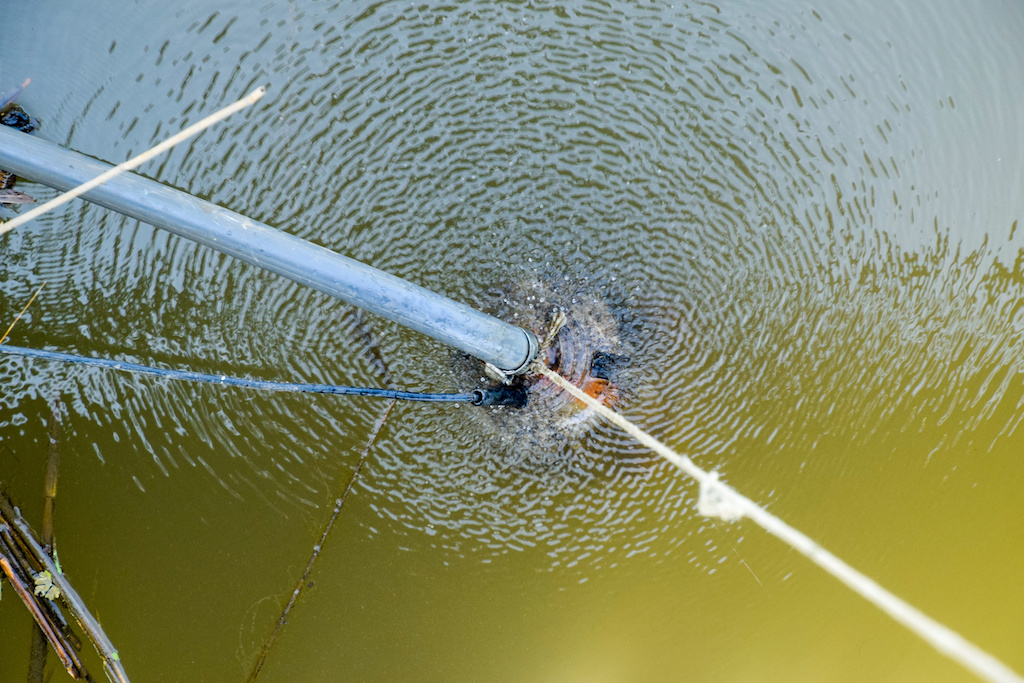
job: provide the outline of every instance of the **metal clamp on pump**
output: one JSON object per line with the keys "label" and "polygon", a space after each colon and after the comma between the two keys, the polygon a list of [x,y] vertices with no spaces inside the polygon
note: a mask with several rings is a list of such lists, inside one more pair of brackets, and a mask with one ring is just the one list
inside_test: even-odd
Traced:
{"label": "metal clamp on pump", "polygon": [[514,376],[526,373],[539,353],[539,343],[537,338],[533,333],[528,330],[520,328],[520,331],[526,336],[526,357],[518,367],[503,371],[510,376]]}
{"label": "metal clamp on pump", "polygon": [[511,384],[514,378],[529,371],[539,353],[540,345],[535,335],[531,332],[521,328],[517,328],[524,336],[526,344],[525,348],[526,352],[525,360],[517,366],[511,369],[504,369],[484,359],[484,372],[492,379],[506,385]]}

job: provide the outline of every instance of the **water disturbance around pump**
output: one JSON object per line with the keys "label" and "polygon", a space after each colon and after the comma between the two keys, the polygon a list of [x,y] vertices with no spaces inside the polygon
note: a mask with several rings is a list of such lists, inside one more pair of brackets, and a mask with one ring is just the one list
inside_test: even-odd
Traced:
{"label": "water disturbance around pump", "polygon": [[[556,304],[526,309],[534,311],[528,327],[537,328],[540,311],[547,311],[547,330],[543,335],[527,374],[518,365],[512,375],[484,361],[485,371],[508,387],[509,393],[493,392],[488,404],[481,389],[471,394],[436,397],[432,400],[469,401],[477,405],[492,405],[496,416],[502,408],[524,409],[533,397],[533,413],[524,413],[525,419],[536,419],[542,413],[552,414],[558,429],[574,436],[595,415],[601,415],[697,481],[701,489],[696,511],[731,523],[748,516],[770,533],[785,542],[946,655],[984,679],[996,683],[1019,683],[1024,680],[1014,671],[955,632],[917,610],[746,497],[719,481],[718,474],[698,468],[691,459],[675,452],[615,412],[613,407],[618,398],[617,367],[630,360],[623,354],[612,315],[597,296],[582,300],[574,295],[568,310]],[[150,367],[12,347],[10,352],[66,362],[98,365],[133,372],[162,375],[211,383],[225,383],[276,390],[322,393],[365,393],[370,390],[334,386],[283,384],[162,370]],[[542,303],[553,299],[553,291],[536,281],[525,288],[534,292],[525,298]],[[379,392],[382,397],[416,399],[417,395],[400,392]],[[548,448],[553,444],[535,439],[530,447]],[[504,432],[510,425],[499,421],[495,423]],[[523,400],[509,400],[509,396],[523,396]]]}
{"label": "water disturbance around pump", "polygon": [[[568,7],[475,2],[434,8],[393,3],[298,5],[202,17],[189,10],[149,18],[167,34],[167,49],[98,20],[73,46],[91,64],[62,89],[47,136],[106,159],[110,149],[138,148],[252,74],[271,73],[270,112],[146,173],[492,313],[475,292],[541,279],[560,297],[556,305],[528,285],[503,318],[543,336],[560,310],[567,324],[548,363],[591,369],[604,351],[576,353],[579,315],[563,275],[648,294],[605,297],[627,364],[613,405],[642,428],[829,545],[924,606],[1011,658],[1020,628],[1016,491],[1020,410],[1019,230],[1005,232],[1020,210],[1012,191],[1017,89],[990,85],[1021,70],[1011,42],[990,39],[1021,24],[1011,11],[984,23],[985,11],[942,4],[911,13],[884,4],[583,3]],[[570,654],[557,636],[593,627],[597,646],[567,645],[612,677],[620,661],[645,680],[684,661],[694,679],[743,679],[743,664],[770,656],[780,680],[797,670],[871,680],[947,664],[865,608],[836,623],[818,607],[847,604],[839,589],[815,592],[817,569],[740,524],[713,524],[696,513],[713,499],[599,419],[541,377],[529,389],[568,409],[516,424],[510,409],[397,407],[345,513],[360,553],[348,553],[317,585],[339,599],[317,599],[293,641],[303,676],[318,669],[397,680],[396,662],[431,673],[456,642],[506,670],[473,672],[466,679],[529,678],[536,672],[507,666],[501,653],[530,650],[549,671]],[[45,407],[38,395],[56,383],[69,394],[83,486],[138,508],[109,559],[143,560],[159,524],[200,539],[207,519],[222,521],[190,596],[145,577],[135,586],[178,607],[225,604],[188,646],[204,666],[216,666],[237,638],[234,606],[276,591],[242,576],[231,596],[201,579],[230,573],[251,555],[291,562],[264,534],[247,544],[246,530],[280,527],[290,536],[348,466],[373,416],[358,400],[347,410],[323,409],[325,401],[169,383],[145,392],[143,382],[98,372],[56,373],[52,364],[5,362],[6,447],[23,454],[46,445],[31,417]],[[322,296],[92,207],[80,208],[71,241],[56,219],[16,237],[4,255],[5,295],[23,302],[36,278],[66,277],[64,286],[36,308],[27,344],[206,370],[380,385],[356,353],[351,313]],[[445,349],[389,322],[379,327],[386,356],[405,387],[440,390],[473,386],[438,376],[487,377],[478,365],[458,374]],[[444,605],[416,635],[409,610],[338,610],[337,604],[390,605],[397,593]],[[162,505],[161,492],[185,491],[197,506],[224,498],[227,489],[244,520]],[[518,602],[492,630],[479,623],[504,610],[464,586],[489,575]],[[6,34],[4,56],[35,58],[36,32]],[[97,56],[139,65],[137,79],[112,77]],[[358,634],[405,642],[410,656],[384,652]],[[881,623],[878,650],[865,657],[862,639]],[[642,336],[622,324],[627,311],[649,322]],[[123,614],[125,584],[105,606],[116,619]],[[1005,246],[1005,277],[986,274]],[[766,584],[755,583],[735,558],[740,553]],[[548,279],[526,263],[551,262]],[[152,117],[130,106],[146,96]],[[112,574],[98,566],[99,591]]]}
{"label": "water disturbance around pump", "polygon": [[[484,306],[498,317],[512,320],[532,332],[540,341],[538,360],[546,367],[558,372],[588,395],[609,407],[616,405],[629,391],[621,385],[624,379],[628,382],[630,361],[629,344],[622,338],[621,325],[613,306],[599,291],[568,278],[527,278],[504,287],[502,296]],[[494,408],[474,417],[475,426],[512,461],[541,463],[567,457],[566,444],[584,439],[594,424],[595,412],[591,407],[569,396],[544,376],[532,370],[510,380],[510,388],[524,393],[527,402],[520,409]],[[451,360],[452,380],[457,383],[485,380],[489,375],[486,366],[464,355],[456,355]]]}

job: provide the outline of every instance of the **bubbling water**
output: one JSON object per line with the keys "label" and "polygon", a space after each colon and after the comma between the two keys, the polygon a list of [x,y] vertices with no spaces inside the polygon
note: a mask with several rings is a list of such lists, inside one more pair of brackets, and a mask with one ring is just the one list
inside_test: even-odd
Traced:
{"label": "bubbling water", "polygon": [[[541,352],[544,363],[608,406],[617,403],[622,393],[618,383],[619,369],[629,358],[620,330],[620,322],[612,305],[584,282],[535,279],[512,284],[502,292],[497,304],[489,307],[497,315],[514,321],[547,342]],[[529,400],[524,408],[497,406],[474,412],[473,425],[506,456],[517,462],[547,462],[567,457],[567,445],[585,437],[596,418],[595,412],[534,372],[512,379],[512,386],[526,391]],[[451,368],[454,382],[461,385],[488,380],[482,362],[462,355],[452,357]]]}

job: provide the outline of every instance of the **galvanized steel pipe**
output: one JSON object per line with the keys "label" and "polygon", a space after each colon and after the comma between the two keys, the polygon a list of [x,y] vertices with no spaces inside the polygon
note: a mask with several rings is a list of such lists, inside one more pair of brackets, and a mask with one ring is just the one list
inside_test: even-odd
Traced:
{"label": "galvanized steel pipe", "polygon": [[[402,279],[226,209],[132,173],[125,173],[82,195],[84,199],[181,236],[340,299],[422,333],[487,362],[512,375],[526,371],[537,352],[538,342],[532,333]],[[66,191],[108,170],[111,166],[45,141],[0,125],[0,168],[26,179]]]}

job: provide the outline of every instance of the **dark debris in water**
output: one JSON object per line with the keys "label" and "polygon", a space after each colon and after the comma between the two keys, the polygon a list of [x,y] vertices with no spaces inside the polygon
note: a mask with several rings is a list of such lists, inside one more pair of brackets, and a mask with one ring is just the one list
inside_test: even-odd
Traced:
{"label": "dark debris in water", "polygon": [[17,204],[34,203],[35,199],[25,193],[9,189],[0,189],[0,204]]}
{"label": "dark debris in water", "polygon": [[29,115],[20,105],[11,102],[0,108],[0,124],[10,127],[24,133],[33,133],[40,127],[40,123],[38,119]]}
{"label": "dark debris in water", "polygon": [[[40,128],[39,119],[30,115],[19,105],[14,101],[30,81],[26,80],[23,84],[11,91],[0,96],[0,124],[14,129],[24,133],[33,133]],[[32,197],[22,192],[12,189],[16,181],[16,175],[0,169],[0,205],[6,205],[32,203],[35,201]]]}

